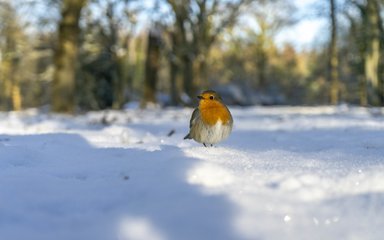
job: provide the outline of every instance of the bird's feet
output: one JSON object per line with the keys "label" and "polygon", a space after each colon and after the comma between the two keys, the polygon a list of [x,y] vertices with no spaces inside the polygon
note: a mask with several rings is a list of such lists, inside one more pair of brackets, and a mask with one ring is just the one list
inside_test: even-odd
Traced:
{"label": "bird's feet", "polygon": [[[207,147],[206,143],[203,143],[204,147]],[[210,147],[213,147],[213,144],[210,144]]]}

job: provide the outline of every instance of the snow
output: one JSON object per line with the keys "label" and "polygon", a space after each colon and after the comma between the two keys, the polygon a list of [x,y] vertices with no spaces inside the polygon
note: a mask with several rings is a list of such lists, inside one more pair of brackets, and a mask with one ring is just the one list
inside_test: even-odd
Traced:
{"label": "snow", "polygon": [[322,239],[382,239],[384,222],[384,117],[381,109],[374,109],[340,106],[336,107],[271,107],[231,108],[234,118],[234,130],[228,139],[212,148],[206,148],[191,140],[182,140],[188,130],[191,109],[159,109],[92,112],[74,117],[42,113],[37,110],[18,112],[0,113],[0,239],[59,240],[78,239],[107,240],[161,240]]}

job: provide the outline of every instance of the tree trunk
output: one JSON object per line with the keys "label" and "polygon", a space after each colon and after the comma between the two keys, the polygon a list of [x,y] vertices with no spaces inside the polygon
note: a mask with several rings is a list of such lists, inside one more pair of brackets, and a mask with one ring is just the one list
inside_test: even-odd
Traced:
{"label": "tree trunk", "polygon": [[78,39],[80,31],[79,22],[82,8],[86,5],[86,0],[64,0],[62,3],[61,18],[58,31],[58,45],[54,56],[55,66],[55,70],[52,89],[52,110],[56,112],[70,113],[74,113],[75,105],[75,94],[76,72],[77,63],[78,43]]}
{"label": "tree trunk", "polygon": [[260,91],[265,93],[266,91],[267,82],[266,79],[267,64],[268,58],[267,60],[267,55],[263,46],[265,44],[263,43],[261,47],[258,50],[257,56],[256,63],[258,74],[258,84],[257,84]]}
{"label": "tree trunk", "polygon": [[268,92],[267,91],[267,81],[266,77],[267,73],[268,61],[269,61],[266,47],[268,39],[266,35],[266,32],[267,26],[264,20],[260,19],[258,23],[261,27],[261,31],[260,32],[256,37],[257,48],[256,49],[256,56],[257,78],[257,86],[259,90],[260,91],[264,93]]}
{"label": "tree trunk", "polygon": [[377,8],[378,8],[378,4],[376,0],[368,0],[366,8],[367,8],[366,17],[366,26],[365,28],[367,32],[366,40],[367,42],[366,49],[364,57],[364,68],[365,78],[368,85],[368,89],[371,89],[371,101],[373,105],[379,105],[379,96],[380,92],[379,85],[378,71],[380,52],[380,39],[379,18]]}
{"label": "tree trunk", "polygon": [[11,95],[10,93],[12,105],[12,110],[16,111],[20,111],[22,108],[22,98],[20,88],[19,77],[17,73],[17,72],[19,69],[19,65],[20,59],[17,58],[19,57],[15,57],[12,61],[11,70],[11,75],[9,76],[11,81]]}
{"label": "tree trunk", "polygon": [[[120,56],[115,56],[117,66],[116,69],[116,75],[114,86],[114,95],[113,106],[112,104],[113,109],[121,109],[125,103],[126,101],[126,96],[127,86],[130,80],[129,78],[130,70],[131,72],[130,66],[130,62],[129,55],[127,54],[122,55],[124,56],[118,57]],[[125,48],[128,49],[128,47]]]}
{"label": "tree trunk", "polygon": [[179,74],[180,74],[180,68],[178,58],[176,53],[178,45],[177,41],[177,37],[175,33],[171,31],[171,39],[172,49],[170,57],[169,55],[170,73],[170,86],[171,104],[175,106],[179,105],[181,102],[180,93],[182,92]]}
{"label": "tree trunk", "polygon": [[24,36],[16,15],[16,11],[10,3],[5,3],[1,6],[4,16],[1,16],[7,20],[2,23],[1,31],[3,43],[3,48],[1,49],[2,57],[0,63],[1,78],[0,82],[3,82],[1,88],[2,94],[0,94],[0,102],[3,110],[10,110],[19,111],[22,107],[22,96],[20,88],[20,71],[22,56],[22,48]]}
{"label": "tree trunk", "polygon": [[207,89],[209,87],[208,76],[207,59],[208,53],[202,52],[198,58],[195,62],[196,66],[195,71],[195,79],[194,84],[198,86],[203,89]]}
{"label": "tree trunk", "polygon": [[194,85],[193,68],[193,61],[189,55],[188,54],[184,54],[182,59],[183,63],[183,77],[184,89],[187,95],[192,99],[194,99],[194,97],[196,94],[196,90]]}
{"label": "tree trunk", "polygon": [[119,60],[117,60],[117,55],[113,58],[116,59],[115,62],[114,66],[112,69],[111,75],[112,79],[112,88],[113,86],[112,92],[113,96],[112,107],[114,109],[121,109],[124,103],[124,93],[125,87],[124,80],[126,79],[123,79],[118,68]]}
{"label": "tree trunk", "polygon": [[361,76],[357,79],[359,79],[359,95],[360,105],[364,107],[366,107],[368,105],[367,88],[367,83],[365,77]]}
{"label": "tree trunk", "polygon": [[329,53],[330,80],[331,84],[330,89],[330,100],[332,105],[336,105],[338,103],[339,99],[339,86],[338,65],[337,44],[337,26],[336,11],[335,0],[330,0],[330,7],[331,29],[331,37]]}
{"label": "tree trunk", "polygon": [[177,65],[173,59],[171,59],[170,62],[170,87],[171,103],[172,105],[177,106],[180,102],[180,98],[177,81],[178,69]]}
{"label": "tree trunk", "polygon": [[149,102],[156,103],[156,88],[158,77],[158,71],[160,63],[160,50],[161,38],[160,33],[155,30],[151,30],[148,35],[147,52],[145,67],[145,76],[144,95],[142,107],[145,107]]}
{"label": "tree trunk", "polygon": [[378,81],[379,81],[378,86],[379,104],[382,106],[384,106],[384,76],[383,72],[384,66],[384,60],[382,52],[382,50],[384,42],[383,38],[384,34],[384,30],[383,21],[381,14],[380,15],[381,10],[380,3],[378,3],[377,6],[378,6],[376,9],[376,14],[378,18],[378,27],[380,42],[380,56],[378,68],[378,74],[379,72]]}

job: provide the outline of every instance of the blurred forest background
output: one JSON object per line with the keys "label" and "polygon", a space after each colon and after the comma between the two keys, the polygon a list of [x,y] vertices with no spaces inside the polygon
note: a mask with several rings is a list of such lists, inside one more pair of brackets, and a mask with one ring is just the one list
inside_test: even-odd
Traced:
{"label": "blurred forest background", "polygon": [[[103,109],[121,109],[131,102],[140,103],[141,108],[156,104],[164,106],[188,106],[194,103],[198,91],[210,88],[219,91],[229,104],[242,105],[310,105],[347,103],[365,106],[384,106],[384,0],[317,0],[304,16],[296,14],[297,8],[294,1],[280,0],[0,0],[0,110],[5,111],[47,106],[51,111],[69,113]],[[299,23],[304,18],[323,18],[328,24],[321,31],[321,40],[306,48],[296,48],[293,43],[280,44],[275,40],[278,33]]]}

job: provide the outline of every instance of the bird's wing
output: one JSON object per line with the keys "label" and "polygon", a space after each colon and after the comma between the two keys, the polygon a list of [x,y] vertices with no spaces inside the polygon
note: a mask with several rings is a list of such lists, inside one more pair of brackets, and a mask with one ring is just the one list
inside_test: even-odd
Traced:
{"label": "bird's wing", "polygon": [[200,115],[198,107],[197,109],[196,107],[192,114],[190,121],[190,128],[191,128],[193,124],[194,124],[196,120],[199,116]]}

